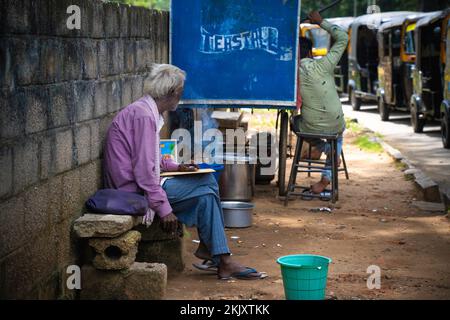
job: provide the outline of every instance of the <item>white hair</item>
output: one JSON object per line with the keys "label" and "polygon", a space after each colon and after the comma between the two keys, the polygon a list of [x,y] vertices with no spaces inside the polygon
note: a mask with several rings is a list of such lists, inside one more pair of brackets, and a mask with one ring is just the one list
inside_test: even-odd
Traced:
{"label": "white hair", "polygon": [[145,92],[149,94],[153,99],[159,99],[168,96],[172,94],[177,90],[183,87],[186,76],[186,72],[173,65],[167,64],[154,64],[152,68],[147,82],[146,80]]}

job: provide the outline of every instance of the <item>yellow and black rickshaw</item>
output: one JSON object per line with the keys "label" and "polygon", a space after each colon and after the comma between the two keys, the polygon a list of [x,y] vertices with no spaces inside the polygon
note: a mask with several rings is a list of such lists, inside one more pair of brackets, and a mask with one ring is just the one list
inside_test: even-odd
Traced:
{"label": "yellow and black rickshaw", "polygon": [[[343,54],[341,59],[335,69],[335,78],[336,88],[339,93],[348,93],[347,91],[348,85],[347,87],[348,81],[348,49]],[[341,17],[337,18],[326,19],[331,23],[340,27],[347,32],[349,31],[349,28],[354,19],[353,17]],[[330,39],[329,48],[333,45],[332,39]]]}
{"label": "yellow and black rickshaw", "polygon": [[413,71],[413,93],[410,100],[411,123],[414,131],[418,133],[422,132],[427,121],[432,120],[442,120],[445,112],[442,112],[441,106],[443,99],[444,87],[445,53],[446,49],[445,42],[447,35],[447,27],[450,16],[450,9],[446,9],[448,10],[435,12],[422,18],[417,21],[415,33],[416,61]]}
{"label": "yellow and black rickshaw", "polygon": [[419,19],[428,14],[421,13],[405,17],[403,16],[397,17],[379,27],[378,35],[379,61],[378,72],[379,86],[377,90],[377,97],[378,109],[382,121],[388,121],[390,112],[392,110],[404,111],[409,112],[410,100],[412,93],[412,71],[416,57],[413,36],[416,24]]}
{"label": "yellow and black rickshaw", "polygon": [[443,26],[446,28],[446,42],[445,53],[440,56],[445,57],[444,64],[445,64],[444,81],[443,85],[444,89],[444,98],[441,104],[441,113],[442,117],[441,126],[441,130],[443,145],[445,148],[450,149],[450,19],[447,18],[445,25],[445,20]]}
{"label": "yellow and black rickshaw", "polygon": [[356,18],[351,25],[349,30],[350,38],[350,42],[348,51],[349,67],[348,91],[353,110],[359,110],[363,101],[377,101],[378,77],[378,66],[379,60],[377,34],[379,28],[384,24],[399,16],[408,16],[416,12],[399,12],[376,13],[363,15]]}
{"label": "yellow and black rickshaw", "polygon": [[328,51],[328,46],[330,39],[330,37],[328,33],[317,25],[315,24],[303,23],[300,24],[301,32],[301,36],[309,39],[312,41],[313,45],[312,53],[314,57],[318,58],[326,55]]}

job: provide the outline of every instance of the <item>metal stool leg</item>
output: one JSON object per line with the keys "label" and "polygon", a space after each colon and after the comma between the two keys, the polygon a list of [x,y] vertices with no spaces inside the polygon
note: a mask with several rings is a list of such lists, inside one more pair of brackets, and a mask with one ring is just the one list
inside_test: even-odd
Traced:
{"label": "metal stool leg", "polygon": [[342,148],[341,155],[342,162],[344,169],[345,175],[347,180],[349,180],[349,176],[346,163],[343,150]]}
{"label": "metal stool leg", "polygon": [[[309,147],[308,155],[309,159],[311,159],[312,145],[311,143],[308,143]],[[308,170],[310,170],[311,170],[311,162],[308,162]],[[308,177],[311,177],[311,172],[309,171],[308,173]]]}
{"label": "metal stool leg", "polygon": [[333,160],[332,172],[333,180],[333,187],[334,191],[332,195],[332,202],[335,203],[339,198],[338,179],[338,164],[339,154],[336,152],[338,151],[337,144],[337,139],[333,140],[333,149],[334,149],[332,154]]}
{"label": "metal stool leg", "polygon": [[293,162],[292,164],[290,176],[285,197],[284,204],[287,207],[288,203],[290,193],[294,191],[298,170],[297,166],[299,162],[301,155],[302,148],[303,142],[303,138],[299,137],[297,137],[297,143],[294,156]]}

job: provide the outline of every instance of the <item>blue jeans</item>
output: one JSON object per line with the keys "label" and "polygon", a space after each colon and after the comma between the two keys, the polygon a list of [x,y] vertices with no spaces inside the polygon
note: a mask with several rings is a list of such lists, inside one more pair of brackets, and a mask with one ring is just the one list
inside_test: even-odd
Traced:
{"label": "blue jeans", "polygon": [[[330,168],[332,163],[331,144],[321,139],[310,139],[306,141],[322,152],[326,154],[327,158],[326,159],[326,166]],[[343,133],[338,137],[337,142],[337,148],[338,160],[340,156],[342,151],[343,141]],[[322,174],[322,178],[323,177],[327,178],[330,181],[332,181],[332,174],[331,170],[323,170]]]}

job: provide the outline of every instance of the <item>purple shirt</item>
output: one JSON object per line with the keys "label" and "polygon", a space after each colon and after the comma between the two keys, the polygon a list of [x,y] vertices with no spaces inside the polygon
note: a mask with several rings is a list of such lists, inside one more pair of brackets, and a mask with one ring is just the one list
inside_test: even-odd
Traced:
{"label": "purple shirt", "polygon": [[172,210],[165,192],[161,187],[156,166],[160,165],[161,171],[178,171],[178,164],[171,159],[158,159],[156,146],[159,146],[159,136],[158,119],[155,119],[155,113],[159,116],[155,102],[150,96],[146,96],[126,107],[115,116],[107,132],[104,154],[104,182],[106,188],[112,188],[130,192],[144,192],[150,207],[161,217],[167,216]]}

